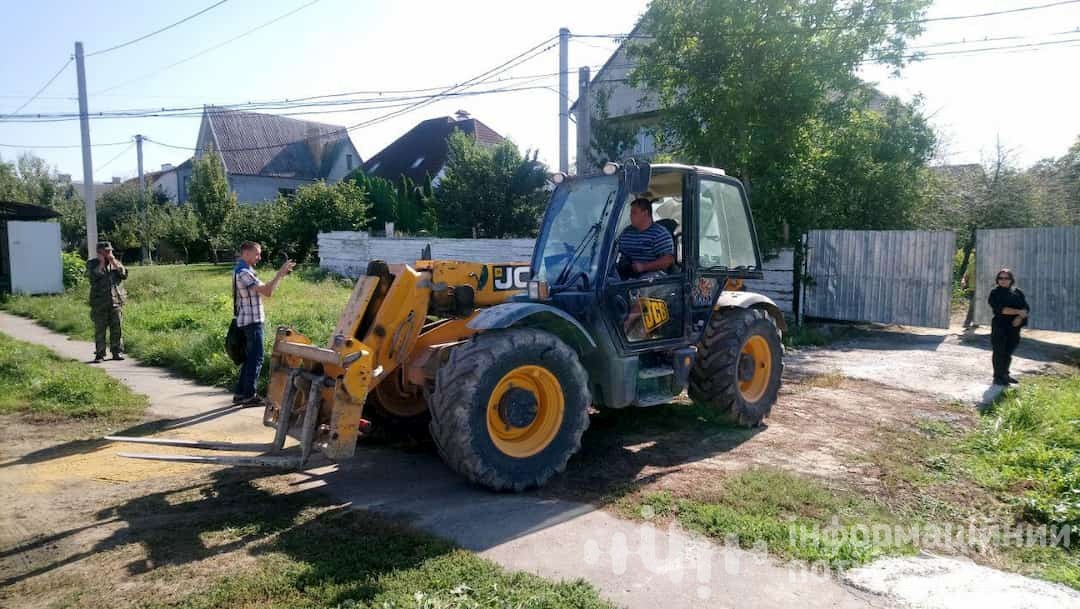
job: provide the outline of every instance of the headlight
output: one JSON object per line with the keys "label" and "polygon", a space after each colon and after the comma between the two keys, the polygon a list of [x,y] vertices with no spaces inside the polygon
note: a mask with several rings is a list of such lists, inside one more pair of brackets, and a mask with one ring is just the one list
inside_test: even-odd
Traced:
{"label": "headlight", "polygon": [[563,183],[567,177],[565,173],[557,172],[551,175],[550,179],[553,183],[557,185]]}
{"label": "headlight", "polygon": [[613,162],[608,162],[603,166],[602,171],[603,175],[609,176],[613,175],[617,172],[618,168],[617,164]]}
{"label": "headlight", "polygon": [[549,297],[549,286],[547,282],[542,280],[533,280],[528,282],[528,295],[530,299],[536,301],[547,300]]}

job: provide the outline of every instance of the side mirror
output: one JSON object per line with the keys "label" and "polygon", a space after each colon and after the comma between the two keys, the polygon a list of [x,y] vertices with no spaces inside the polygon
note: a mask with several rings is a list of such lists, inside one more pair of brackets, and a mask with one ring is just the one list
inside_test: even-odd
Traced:
{"label": "side mirror", "polygon": [[651,179],[651,165],[646,162],[632,162],[627,164],[626,170],[627,172],[629,191],[633,193],[641,193],[648,190]]}

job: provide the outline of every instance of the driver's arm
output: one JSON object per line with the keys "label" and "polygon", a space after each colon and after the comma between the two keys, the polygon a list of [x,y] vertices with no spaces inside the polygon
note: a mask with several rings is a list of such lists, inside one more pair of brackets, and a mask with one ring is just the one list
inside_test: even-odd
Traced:
{"label": "driver's arm", "polygon": [[674,262],[674,257],[670,254],[664,254],[659,258],[650,262],[635,263],[636,270],[639,274],[644,273],[662,270],[666,270],[670,268]]}

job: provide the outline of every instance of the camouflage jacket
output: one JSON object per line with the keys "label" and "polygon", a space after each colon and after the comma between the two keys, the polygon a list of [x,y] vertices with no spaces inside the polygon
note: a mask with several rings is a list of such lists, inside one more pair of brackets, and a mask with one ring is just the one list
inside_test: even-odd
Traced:
{"label": "camouflage jacket", "polygon": [[95,258],[87,261],[87,275],[90,280],[90,288],[89,303],[92,308],[98,308],[122,306],[126,303],[126,291],[121,283],[128,277],[128,270],[120,263],[116,261],[112,267],[107,269],[101,266],[99,259]]}

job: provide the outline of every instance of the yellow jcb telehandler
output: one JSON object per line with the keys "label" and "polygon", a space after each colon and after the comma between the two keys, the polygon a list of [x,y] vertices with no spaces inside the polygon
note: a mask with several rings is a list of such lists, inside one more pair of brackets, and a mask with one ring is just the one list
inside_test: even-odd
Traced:
{"label": "yellow jcb telehandler", "polygon": [[[775,404],[781,380],[783,315],[769,297],[741,290],[743,279],[762,277],[761,262],[747,198],[741,183],[717,169],[679,165],[608,164],[601,175],[577,179],[558,174],[530,263],[501,264],[427,260],[393,266],[374,260],[357,283],[327,346],[315,345],[295,328],[277,328],[264,423],[276,430],[272,444],[240,445],[147,439],[142,442],[224,450],[263,450],[272,454],[250,457],[131,455],[139,458],[301,467],[315,450],[334,460],[350,458],[367,426],[426,425],[445,463],[471,481],[493,489],[518,491],[547,483],[579,449],[591,407],[616,409],[664,404],[687,389],[691,398],[725,413],[737,424],[757,426]],[[666,273],[637,279],[619,254],[618,239],[629,224],[629,202],[638,196],[652,200],[654,221],[669,231],[675,245],[675,262]],[[300,441],[300,455],[281,452],[288,435]]]}

